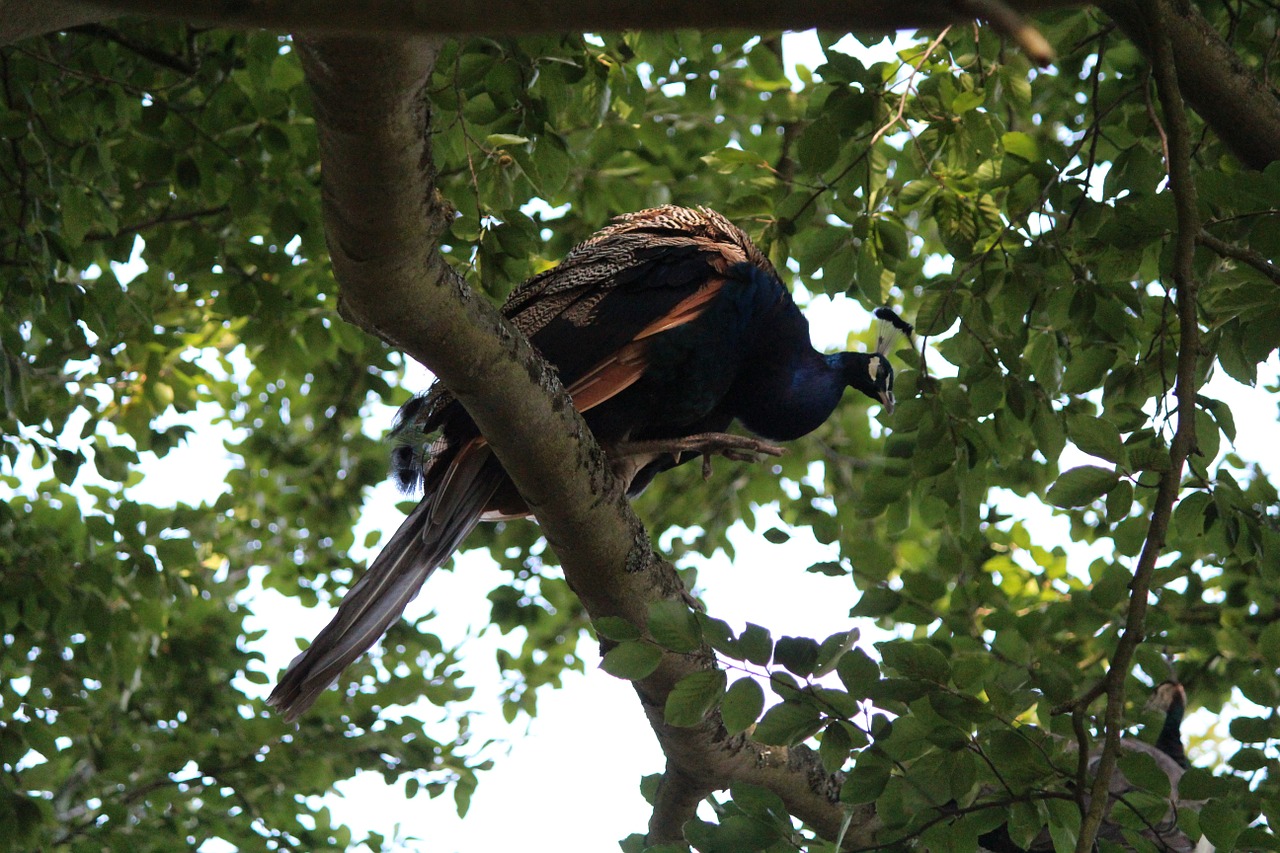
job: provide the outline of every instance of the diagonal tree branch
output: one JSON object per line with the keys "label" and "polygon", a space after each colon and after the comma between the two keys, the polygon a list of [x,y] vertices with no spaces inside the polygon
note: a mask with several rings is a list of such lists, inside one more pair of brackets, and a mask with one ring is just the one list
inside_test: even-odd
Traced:
{"label": "diagonal tree branch", "polygon": [[95,0],[105,16],[128,14],[165,19],[196,20],[219,26],[268,28],[322,35],[373,35],[422,34],[441,35],[558,33],[570,28],[591,31],[752,26],[761,29],[831,28],[836,29],[889,30],[910,27],[939,27],[993,14],[1020,26],[1022,15],[1079,4],[1078,0],[904,0],[815,0],[802,4],[781,4],[767,0],[711,0],[695,4],[679,0],[653,0],[643,3],[598,3],[581,0],[543,0],[537,4],[514,0],[457,0],[449,4],[400,2],[393,0],[313,0],[210,0],[197,7],[157,0]]}
{"label": "diagonal tree branch", "polygon": [[93,3],[74,0],[43,0],[36,2],[29,0],[0,0],[0,45],[13,43],[23,39],[94,22],[98,22],[119,15]]}
{"label": "diagonal tree branch", "polygon": [[1147,56],[1154,68],[1162,68],[1160,41],[1169,41],[1172,56],[1176,57],[1177,82],[1186,100],[1242,162],[1251,168],[1260,170],[1280,158],[1280,98],[1266,86],[1261,76],[1247,66],[1193,4],[1162,1],[1153,5],[1143,0],[1103,0],[1100,4],[1126,34]]}
{"label": "diagonal tree branch", "polygon": [[[437,40],[349,38],[303,42],[300,50],[312,92],[322,161],[325,228],[345,317],[426,364],[453,391],[477,423],[537,517],[575,592],[592,618],[617,616],[644,627],[651,602],[685,595],[672,567],[658,558],[592,436],[548,366],[487,300],[471,291],[435,248],[451,211],[435,190],[429,138],[429,105],[423,91],[441,43]],[[826,774],[811,749],[769,749],[742,737],[730,738],[714,714],[692,729],[667,726],[662,713],[668,693],[684,676],[715,666],[709,647],[690,654],[667,653],[654,673],[634,685],[671,767],[690,783],[695,804],[702,794],[741,779],[774,790],[792,812],[828,837],[836,836],[844,815],[837,800],[840,779]],[[848,835],[851,841],[865,843],[873,826],[868,808]]]}

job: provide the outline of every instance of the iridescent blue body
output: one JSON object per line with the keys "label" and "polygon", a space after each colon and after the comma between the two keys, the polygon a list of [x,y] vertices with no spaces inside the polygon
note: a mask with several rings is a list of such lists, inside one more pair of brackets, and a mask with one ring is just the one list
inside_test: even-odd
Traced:
{"label": "iridescent blue body", "polygon": [[[755,434],[770,440],[790,440],[809,433],[828,418],[849,386],[892,408],[893,372],[885,355],[889,339],[882,339],[875,352],[822,355],[811,346],[808,324],[769,262],[740,229],[710,210],[665,207],[624,216],[570,252],[558,266],[533,278],[512,293],[502,311],[556,369],[599,444],[612,455],[620,449],[724,432],[736,421]],[[381,636],[435,568],[447,560],[478,521],[527,515],[527,506],[463,408],[444,388],[437,386],[402,407],[395,429],[394,476],[405,491],[421,489],[424,497],[344,600],[335,619],[291,666],[268,700],[291,719],[302,713],[342,670]],[[661,472],[698,455],[684,450],[649,451],[615,467],[635,495]],[[890,323],[905,332],[910,328],[889,311]]]}

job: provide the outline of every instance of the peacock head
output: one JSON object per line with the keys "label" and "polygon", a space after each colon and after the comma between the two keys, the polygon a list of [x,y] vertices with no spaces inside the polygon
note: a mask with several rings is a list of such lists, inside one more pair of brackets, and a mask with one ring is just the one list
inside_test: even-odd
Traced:
{"label": "peacock head", "polygon": [[857,387],[863,392],[882,403],[886,412],[891,414],[895,407],[895,399],[893,391],[894,371],[886,356],[877,352],[868,355],[865,367],[868,383]]}
{"label": "peacock head", "polygon": [[887,413],[892,413],[895,407],[894,386],[894,370],[888,358],[888,351],[900,336],[911,336],[913,326],[903,320],[889,308],[876,308],[874,314],[878,322],[876,347],[873,352],[860,357],[853,364],[854,373],[849,378],[850,384],[868,396],[882,403]]}
{"label": "peacock head", "polygon": [[1171,711],[1180,711],[1186,706],[1186,691],[1182,684],[1175,681],[1164,681],[1157,686],[1147,703],[1148,708],[1161,711],[1167,713]]}

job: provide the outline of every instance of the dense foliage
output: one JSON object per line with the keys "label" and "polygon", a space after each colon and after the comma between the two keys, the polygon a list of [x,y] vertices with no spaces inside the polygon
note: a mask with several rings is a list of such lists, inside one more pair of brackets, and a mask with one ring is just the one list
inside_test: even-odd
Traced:
{"label": "dense foliage", "polygon": [[[475,286],[497,299],[617,213],[668,202],[715,207],[740,224],[809,291],[901,306],[929,347],[899,350],[898,411],[868,427],[867,405],[853,400],[773,468],[721,465],[706,484],[695,469],[671,472],[638,503],[654,538],[675,525],[698,532],[670,545],[683,566],[727,544],[726,528],[774,501],[785,521],[839,546],[839,559],[814,566],[859,616],[904,638],[840,655],[840,638],[727,637],[721,622],[656,611],[653,622],[674,649],[705,636],[729,660],[763,675],[776,695],[754,736],[779,745],[817,737],[827,769],[847,768],[846,803],[877,802],[886,841],[920,836],[933,849],[973,850],[978,834],[1006,820],[1016,841],[1049,827],[1068,848],[1080,815],[1065,793],[1075,774],[1070,715],[1053,714],[1100,679],[1116,646],[1175,418],[1171,394],[1179,348],[1170,274],[1177,221],[1163,154],[1165,126],[1146,59],[1096,11],[1066,11],[1040,22],[1061,59],[1040,71],[985,29],[923,35],[893,61],[864,65],[820,34],[826,61],[787,80],[776,35],[683,32],[461,41],[445,49],[431,83],[434,147],[442,194],[458,209],[445,250]],[[174,838],[220,837],[242,849],[344,849],[351,838],[307,797],[366,767],[434,789],[454,785],[464,806],[479,769],[466,735],[466,673],[426,622],[395,628],[378,660],[359,662],[293,731],[235,685],[271,680],[243,627],[256,581],[310,603],[346,588],[362,495],[385,474],[385,450],[362,420],[372,401],[402,402],[401,357],[340,319],[320,222],[317,153],[304,80],[287,38],[137,23],[51,35],[0,51],[0,340],[3,390],[0,525],[0,827],[0,848],[172,850]],[[1280,525],[1275,488],[1256,464],[1235,454],[1232,408],[1201,393],[1195,415],[1198,446],[1182,486],[1129,691],[1132,721],[1171,657],[1195,707],[1228,712],[1234,747],[1184,781],[1183,797],[1214,799],[1183,825],[1220,845],[1275,849],[1280,721],[1226,704],[1235,695],[1270,710],[1280,704]],[[1198,250],[1201,380],[1220,372],[1250,386],[1280,340],[1280,290],[1252,260],[1280,257],[1280,166],[1248,171],[1191,115],[1202,228],[1232,251]],[[504,654],[510,716],[536,713],[537,688],[557,685],[565,667],[595,666],[593,645],[577,645],[589,623],[560,579],[538,575],[545,553],[534,524],[505,524],[474,536],[512,576],[490,595],[494,624],[523,638],[520,654]],[[235,428],[226,490],[206,504],[135,499],[146,466],[210,420]],[[794,849],[791,825],[766,793],[738,790],[716,824],[689,828],[700,850]],[[672,695],[669,720],[719,704],[730,729],[745,730],[769,704],[755,681],[711,676]],[[1274,61],[1275,12],[1250,3],[1206,9],[1260,77]],[[1079,542],[1109,544],[1087,568],[994,502],[1009,491],[1057,507]],[[1138,829],[1164,812],[1159,781],[1134,759],[1121,766],[1145,787],[1116,818]],[[379,712],[421,695],[454,712],[455,733]],[[642,673],[649,655],[634,638],[609,669]],[[115,276],[140,236],[147,271],[125,284]],[[626,641],[625,626],[597,626]]]}

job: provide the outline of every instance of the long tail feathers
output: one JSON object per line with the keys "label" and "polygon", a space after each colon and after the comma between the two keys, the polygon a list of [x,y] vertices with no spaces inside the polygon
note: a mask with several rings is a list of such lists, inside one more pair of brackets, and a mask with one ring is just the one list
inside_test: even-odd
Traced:
{"label": "long tail feathers", "polygon": [[502,468],[485,445],[465,448],[443,487],[425,497],[401,525],[358,582],[348,592],[331,622],[323,629],[310,646],[293,660],[267,701],[289,721],[294,721],[332,684],[344,669],[373,645],[399,617],[433,571],[447,561],[480,519],[485,507],[503,479]]}

